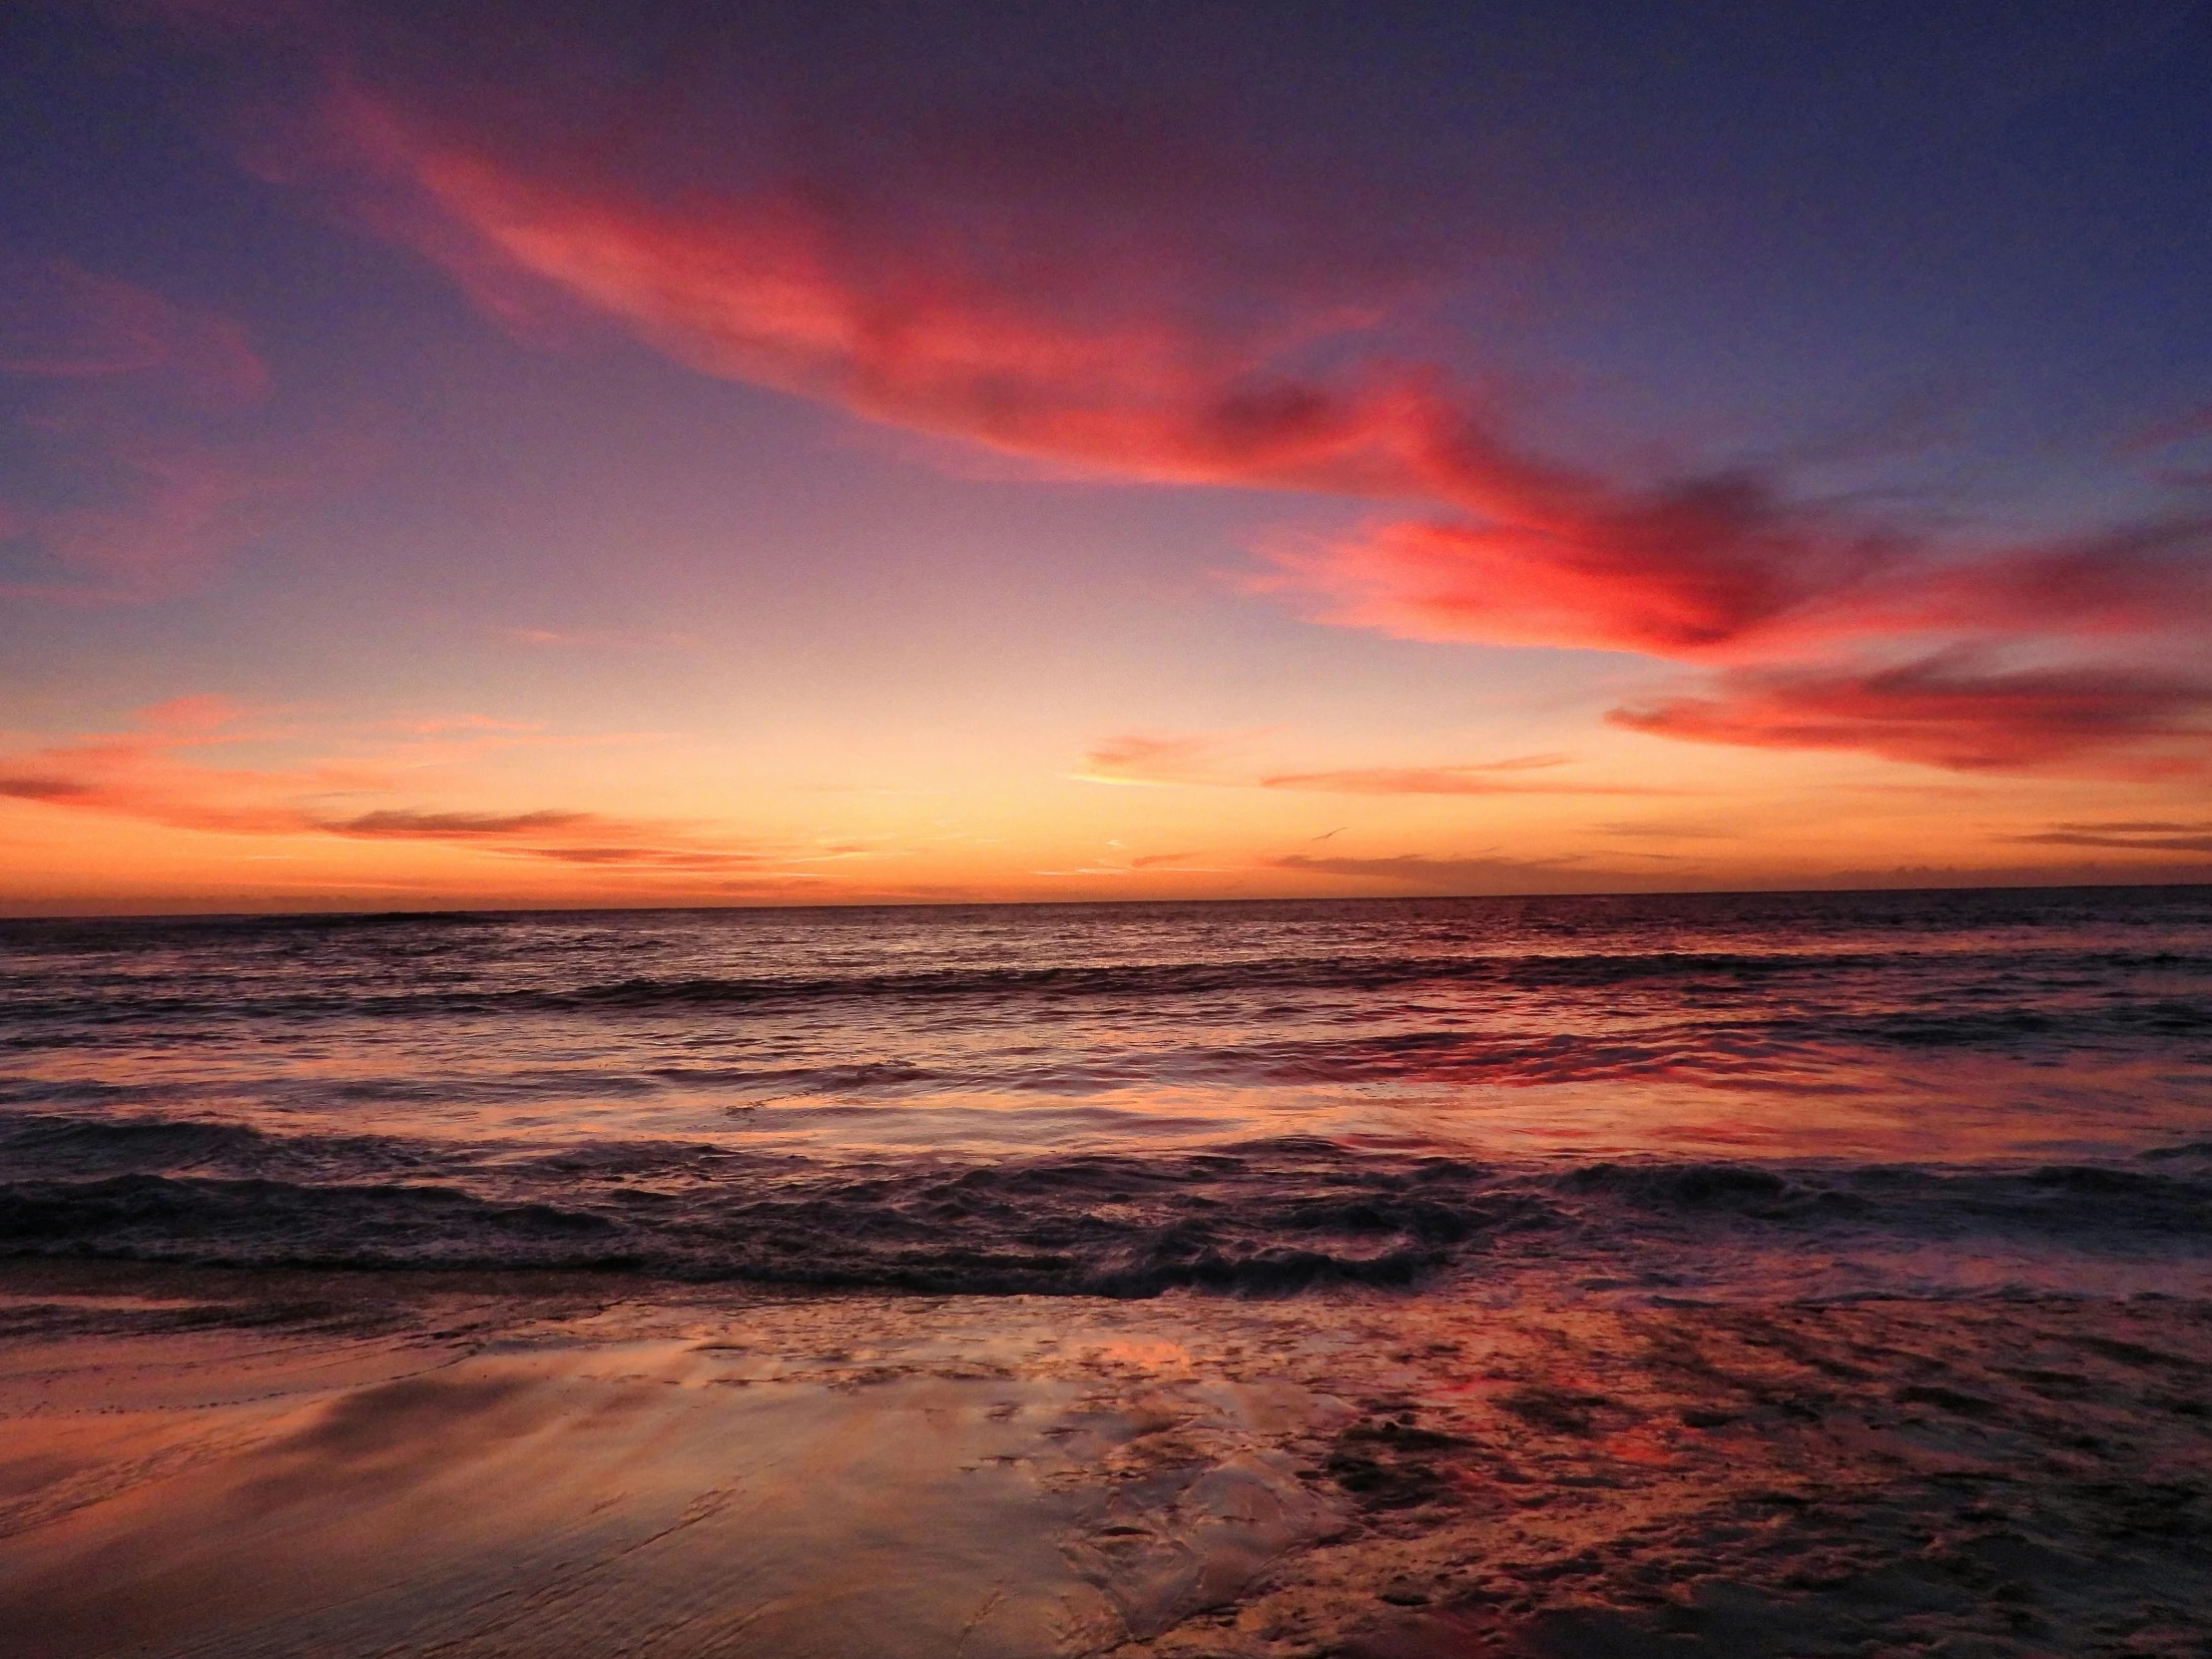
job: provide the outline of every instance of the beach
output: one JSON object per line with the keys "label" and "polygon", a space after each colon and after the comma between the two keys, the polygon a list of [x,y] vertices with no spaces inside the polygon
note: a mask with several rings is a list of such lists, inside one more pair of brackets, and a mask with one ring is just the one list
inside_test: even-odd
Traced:
{"label": "beach", "polygon": [[2212,1659],[2212,0],[2018,4],[801,5],[724,0],[19,0],[0,17],[0,1659]]}
{"label": "beach", "polygon": [[1583,1298],[1500,1310],[1478,1294],[1356,1292],[1269,1301],[779,1295],[735,1287],[644,1287],[609,1276],[255,1273],[62,1264],[6,1273],[0,1624],[25,1659],[128,1654],[1365,1655],[2198,1654],[2212,1625],[2212,1303],[2151,1297],[1629,1309]]}

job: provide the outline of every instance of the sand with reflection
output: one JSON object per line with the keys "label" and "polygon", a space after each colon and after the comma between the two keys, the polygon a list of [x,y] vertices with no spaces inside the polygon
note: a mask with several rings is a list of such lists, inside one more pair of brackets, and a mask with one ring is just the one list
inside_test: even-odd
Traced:
{"label": "sand with reflection", "polygon": [[785,1296],[594,1277],[236,1273],[16,1264],[1,1275],[0,1636],[23,1659],[114,1654],[1201,1655],[1708,1654],[2197,1652],[2212,1611],[2212,1308],[2162,1299],[1663,1308],[1562,1296],[1501,1309],[1448,1288],[1260,1301]]}

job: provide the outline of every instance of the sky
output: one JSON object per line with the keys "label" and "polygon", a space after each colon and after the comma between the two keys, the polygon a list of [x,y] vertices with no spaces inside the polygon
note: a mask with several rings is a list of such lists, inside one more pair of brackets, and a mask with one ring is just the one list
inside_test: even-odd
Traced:
{"label": "sky", "polygon": [[1656,4],[896,6],[305,0],[20,0],[0,26],[0,914],[1314,896],[2205,880],[2212,874],[2212,8],[2206,0]]}

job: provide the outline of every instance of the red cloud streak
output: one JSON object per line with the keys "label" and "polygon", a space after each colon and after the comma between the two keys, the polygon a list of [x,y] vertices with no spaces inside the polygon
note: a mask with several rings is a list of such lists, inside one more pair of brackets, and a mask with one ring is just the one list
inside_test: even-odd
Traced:
{"label": "red cloud streak", "polygon": [[2212,735],[2212,681],[2144,670],[2080,667],[1986,670],[1955,652],[1878,669],[1749,669],[1722,676],[1714,695],[1675,697],[1614,711],[1608,720],[1632,730],[1694,741],[1780,749],[1856,750],[1897,760],[1966,771],[2038,772],[2137,781],[2208,776],[2206,738]]}
{"label": "red cloud streak", "polygon": [[1010,264],[1005,244],[1050,221],[1038,202],[992,200],[982,236],[850,187],[786,175],[742,186],[652,191],[573,143],[546,151],[355,91],[333,104],[333,122],[357,155],[412,184],[435,213],[412,220],[417,240],[476,284],[522,275],[622,319],[669,352],[708,371],[831,400],[881,421],[1134,477],[1424,500],[1462,516],[1401,521],[1286,563],[1277,585],[1311,590],[1331,619],[1427,639],[1584,646],[1720,661],[1898,630],[2139,631],[2204,619],[2209,586],[2195,559],[2212,539],[2212,523],[2198,516],[2057,545],[2034,543],[1959,553],[1916,529],[1793,498],[1779,479],[1748,470],[1636,486],[1544,460],[1507,442],[1494,412],[1451,393],[1438,369],[1354,359],[1331,374],[1301,370],[1301,348],[1373,319],[1374,308],[1266,286],[1240,311],[1177,304],[1168,296],[1187,257],[1174,248],[1124,248],[1107,276],[1042,242]]}
{"label": "red cloud streak", "polygon": [[[1388,357],[1370,330],[1434,273],[1391,258],[1380,227],[1282,190],[1252,210],[1231,150],[1120,110],[1100,128],[996,122],[958,97],[923,110],[874,104],[831,75],[797,118],[710,51],[654,87],[623,48],[555,18],[542,52],[425,16],[379,34],[354,8],[318,14],[319,144],[300,145],[365,223],[435,259],[510,327],[565,307],[601,313],[700,370],[831,402],[900,427],[1135,479],[1321,492],[1379,504],[1369,531],[1282,559],[1263,585],[1305,595],[1320,619],[1425,640],[1600,648],[1737,668],[1802,656],[1896,657],[1898,643],[2201,637],[2212,618],[2212,517],[2197,514],[2067,538],[1961,536],[1893,512],[1809,499],[1771,467],[1617,478],[1535,454],[1509,437],[1511,408],[1462,390],[1437,365]],[[1987,675],[1844,665],[1724,679],[1718,694],[1620,715],[1634,730],[1718,742],[1853,749],[1944,767],[2039,767],[2113,749],[2133,768],[2200,739],[2175,721],[2191,695],[2097,668]]]}

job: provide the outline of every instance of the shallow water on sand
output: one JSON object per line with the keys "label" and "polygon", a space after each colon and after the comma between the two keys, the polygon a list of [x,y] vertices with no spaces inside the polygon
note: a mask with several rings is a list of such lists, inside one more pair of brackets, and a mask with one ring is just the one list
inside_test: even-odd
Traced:
{"label": "shallow water on sand", "polygon": [[754,1659],[1789,1659],[1941,1653],[1995,1659],[2196,1654],[2212,1617],[2212,1303],[2068,1298],[1715,1307],[1488,1306],[1455,1278],[1416,1296],[1350,1288],[1266,1301],[1175,1294],[1144,1301],[779,1293],[602,1276],[334,1274],[20,1263],[0,1266],[0,1648],[22,1659],[315,1655],[533,1659],[621,1653]]}
{"label": "shallow water on sand", "polygon": [[49,1279],[0,1302],[0,1627],[11,1653],[65,1659],[122,1651],[241,1656],[371,1652],[744,1654],[1005,1659],[1100,1650],[1232,1599],[1272,1561],[1342,1529],[1342,1503],[1302,1481],[1283,1440],[1345,1417],[1343,1404],[1293,1381],[1199,1380],[1173,1317],[1133,1329],[1113,1314],[1003,1300],[970,1307],[831,1298],[627,1305],[611,1284],[532,1288],[316,1283],[248,1273],[182,1283],[155,1273],[144,1296],[98,1295]]}

